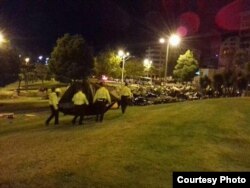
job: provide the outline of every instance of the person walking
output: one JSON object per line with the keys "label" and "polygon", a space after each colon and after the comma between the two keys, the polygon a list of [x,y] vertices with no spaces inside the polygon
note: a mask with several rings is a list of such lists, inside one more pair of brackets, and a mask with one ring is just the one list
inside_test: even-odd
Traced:
{"label": "person walking", "polygon": [[55,119],[54,124],[57,125],[59,124],[59,118],[58,103],[58,97],[56,92],[55,91],[55,87],[52,87],[51,89],[51,93],[49,93],[49,104],[51,112],[51,114],[46,121],[45,124],[48,126],[50,122],[53,118]]}
{"label": "person walking", "polygon": [[74,104],[74,111],[75,115],[73,119],[72,118],[72,122],[73,126],[75,124],[78,117],[79,116],[80,116],[79,123],[80,126],[81,124],[82,126],[84,117],[86,106],[90,104],[89,103],[88,100],[85,94],[83,93],[81,88],[79,88],[77,92],[74,95],[72,99],[72,101]]}
{"label": "person walking", "polygon": [[125,86],[122,87],[121,91],[120,95],[121,93],[121,106],[122,114],[124,114],[131,98],[132,98],[133,94],[131,92],[130,87],[129,89],[128,84],[126,81]]}
{"label": "person walking", "polygon": [[94,96],[93,102],[97,111],[95,112],[97,113],[96,117],[96,121],[98,121],[102,122],[103,120],[104,114],[106,107],[107,104],[111,104],[111,100],[109,92],[105,87],[104,84],[104,82],[101,82],[100,85],[101,86],[96,92]]}

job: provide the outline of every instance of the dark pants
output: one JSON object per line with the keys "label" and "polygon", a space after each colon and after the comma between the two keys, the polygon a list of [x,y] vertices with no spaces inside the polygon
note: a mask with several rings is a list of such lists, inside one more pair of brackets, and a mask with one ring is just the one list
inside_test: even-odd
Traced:
{"label": "dark pants", "polygon": [[79,117],[80,117],[79,121],[79,125],[83,124],[83,122],[85,111],[86,106],[84,105],[75,105],[74,108],[74,113],[75,115],[72,121],[73,125],[74,124],[76,123],[76,119]]}
{"label": "dark pants", "polygon": [[127,96],[121,96],[121,109],[123,114],[124,114],[127,107],[129,103],[129,97]]}
{"label": "dark pants", "polygon": [[59,124],[59,111],[55,109],[53,105],[50,105],[51,113],[51,114],[46,121],[46,124],[47,126],[52,119],[53,118],[55,118],[54,124],[56,125]]}
{"label": "dark pants", "polygon": [[106,108],[107,100],[103,99],[97,99],[95,103],[96,115],[96,121],[98,121],[102,122],[103,120],[104,115]]}

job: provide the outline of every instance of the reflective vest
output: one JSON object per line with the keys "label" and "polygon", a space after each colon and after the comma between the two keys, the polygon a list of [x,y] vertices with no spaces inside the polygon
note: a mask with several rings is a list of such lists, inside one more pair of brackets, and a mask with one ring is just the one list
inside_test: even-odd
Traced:
{"label": "reflective vest", "polygon": [[96,102],[97,99],[104,99],[108,101],[110,104],[111,102],[111,100],[109,92],[105,87],[103,87],[99,88],[96,92],[93,100],[93,102]]}
{"label": "reflective vest", "polygon": [[72,100],[75,106],[76,105],[80,105],[87,104],[88,106],[89,103],[87,99],[85,94],[81,91],[77,91],[79,92],[75,93],[72,99]]}
{"label": "reflective vest", "polygon": [[49,95],[49,104],[52,105],[53,105],[54,109],[58,109],[58,98],[56,93],[55,92],[51,92]]}
{"label": "reflective vest", "polygon": [[121,96],[133,97],[131,96],[133,96],[129,87],[125,86],[121,89]]}

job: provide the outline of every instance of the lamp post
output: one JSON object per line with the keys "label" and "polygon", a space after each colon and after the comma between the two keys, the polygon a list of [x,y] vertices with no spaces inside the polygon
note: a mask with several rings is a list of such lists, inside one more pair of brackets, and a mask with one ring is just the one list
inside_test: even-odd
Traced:
{"label": "lamp post", "polygon": [[121,81],[122,85],[124,81],[124,69],[125,61],[129,59],[130,55],[129,52],[126,52],[126,54],[123,50],[119,50],[118,52],[118,56],[122,58],[122,70]]}
{"label": "lamp post", "polygon": [[25,59],[25,64],[28,65],[30,60],[29,56],[28,58],[27,56]]}
{"label": "lamp post", "polygon": [[5,41],[4,38],[3,34],[1,32],[0,35],[0,44],[1,44]]}
{"label": "lamp post", "polygon": [[9,45],[5,45],[9,43],[8,39],[6,39],[6,38],[2,32],[0,30],[0,48],[4,48],[9,47]]}
{"label": "lamp post", "polygon": [[147,57],[146,59],[144,59],[143,63],[146,71],[147,73],[147,77],[152,64],[152,60],[148,59]]}
{"label": "lamp post", "polygon": [[171,35],[166,38],[168,39],[167,42],[166,41],[164,38],[160,38],[159,41],[159,42],[163,44],[166,43],[166,56],[165,64],[164,75],[164,79],[166,82],[167,73],[168,63],[169,49],[170,45],[175,46],[176,46],[180,43],[181,39],[178,35],[174,34]]}
{"label": "lamp post", "polygon": [[49,57],[47,57],[45,61],[45,64],[48,65]]}

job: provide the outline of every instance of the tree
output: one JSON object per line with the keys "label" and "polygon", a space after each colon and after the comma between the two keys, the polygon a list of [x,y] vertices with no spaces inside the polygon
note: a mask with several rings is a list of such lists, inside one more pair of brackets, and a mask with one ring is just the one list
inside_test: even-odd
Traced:
{"label": "tree", "polygon": [[208,86],[211,85],[211,81],[209,77],[206,75],[202,77],[200,77],[200,86],[203,90],[204,89]]}
{"label": "tree", "polygon": [[26,91],[28,89],[28,85],[29,81],[34,80],[34,69],[35,67],[33,63],[28,61],[29,62],[23,61],[19,64],[21,65],[20,68],[19,79],[18,77],[19,81],[19,84],[18,89],[20,89],[22,79],[23,81],[24,79],[25,86]]}
{"label": "tree", "polygon": [[97,76],[105,75],[109,77],[117,78],[121,76],[121,66],[120,68],[121,59],[122,58],[118,57],[115,51],[110,49],[107,49],[102,52],[99,53],[95,60],[95,72]]}
{"label": "tree", "polygon": [[143,76],[145,67],[144,67],[142,59],[138,58],[131,58],[131,59],[127,61],[125,65],[126,75],[127,76],[131,78],[137,77],[139,76]]}
{"label": "tree", "polygon": [[4,48],[6,49],[0,49],[0,86],[4,86],[17,80],[18,80],[18,75],[20,68],[20,61],[18,55],[14,50],[9,48]]}
{"label": "tree", "polygon": [[42,81],[42,85],[44,82],[44,81],[47,77],[49,73],[49,70],[47,65],[41,63],[38,63],[35,65],[35,69],[36,77]]}
{"label": "tree", "polygon": [[235,71],[231,70],[223,72],[224,84],[226,88],[228,88],[233,87],[236,83],[236,75]]}
{"label": "tree", "polygon": [[246,68],[247,76],[246,74],[248,82],[249,84],[250,80],[250,62],[249,62],[247,63],[246,64]]}
{"label": "tree", "polygon": [[243,71],[244,73],[245,67],[246,63],[247,65],[247,61],[249,58],[249,56],[246,50],[243,50],[241,49],[237,51],[234,57],[234,67],[232,68],[237,69],[234,71],[238,72],[242,72]]}
{"label": "tree", "polygon": [[86,43],[84,39],[79,35],[73,35],[65,34],[65,35],[57,40],[57,43],[53,50],[51,54],[51,57],[49,63],[49,67],[51,71],[55,75],[57,80],[64,82],[67,82],[73,79],[74,80],[79,80],[87,78],[92,72],[92,71],[94,64],[94,60],[92,50]]}
{"label": "tree", "polygon": [[190,50],[187,50],[184,55],[180,55],[180,56],[177,61],[177,63],[174,69],[174,75],[178,80],[183,81],[190,81],[194,78],[195,74],[195,73],[198,69],[198,62],[195,58],[193,54]]}
{"label": "tree", "polygon": [[241,73],[240,72],[237,76],[236,80],[237,88],[240,94],[242,94],[242,91],[245,90],[246,90],[248,82],[247,81],[247,77],[245,76]]}
{"label": "tree", "polygon": [[218,73],[214,75],[213,78],[213,85],[215,90],[219,92],[219,95],[223,94],[222,86],[224,85],[224,79],[223,74]]}
{"label": "tree", "polygon": [[18,76],[18,83],[17,94],[19,95],[21,85],[21,81],[25,80],[24,79],[24,74],[23,73],[19,73]]}

